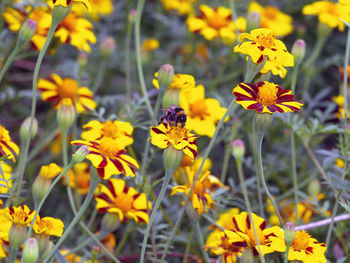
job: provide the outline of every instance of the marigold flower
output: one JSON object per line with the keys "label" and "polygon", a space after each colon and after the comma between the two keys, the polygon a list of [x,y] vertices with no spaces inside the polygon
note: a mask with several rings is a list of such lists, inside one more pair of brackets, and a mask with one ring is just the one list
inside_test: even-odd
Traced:
{"label": "marigold flower", "polygon": [[176,10],[179,15],[187,15],[193,13],[193,3],[197,2],[197,0],[161,0],[161,2],[163,5],[164,9],[168,11],[175,10]]}
{"label": "marigold flower", "polygon": [[149,216],[146,209],[151,210],[152,206],[151,202],[147,202],[147,198],[144,193],[140,193],[135,189],[126,185],[125,181],[121,179],[112,178],[107,181],[107,186],[100,184],[96,190],[95,195],[95,199],[97,203],[95,208],[101,213],[116,213],[118,216],[121,222],[131,219],[138,223],[143,222],[147,224],[149,221]]}
{"label": "marigold flower", "polygon": [[[9,238],[9,232],[11,228],[12,224],[12,222],[9,218],[8,215],[8,211],[5,207],[5,209],[0,209],[0,226],[1,224],[0,231],[0,244],[2,240],[5,244],[8,244]],[[1,245],[0,247],[0,252],[1,250]]]}
{"label": "marigold flower", "polygon": [[[184,89],[180,91],[179,106],[185,110],[187,114],[186,128],[195,132],[199,135],[204,135],[212,137],[216,129],[216,125],[225,113],[226,112],[226,108],[221,107],[219,102],[213,98],[205,98],[205,89],[203,85],[199,85],[194,88],[188,89]],[[225,119],[228,120],[228,118]]]}
{"label": "marigold flower", "polygon": [[272,114],[277,111],[281,113],[288,112],[299,111],[303,104],[298,102],[294,100],[295,96],[291,94],[291,91],[285,90],[276,84],[264,81],[256,84],[256,85],[249,83],[241,83],[233,89],[233,93],[236,97],[236,102],[246,109],[250,110],[254,110],[260,113],[268,113]]}
{"label": "marigold flower", "polygon": [[143,50],[145,52],[150,52],[158,48],[159,46],[159,41],[156,39],[152,38],[150,39],[146,39],[142,42],[141,46],[141,50]]}
{"label": "marigold flower", "polygon": [[33,219],[35,212],[34,210],[30,210],[26,205],[20,205],[22,206],[14,207],[9,207],[5,208],[7,218],[14,224],[19,225],[29,225]]}
{"label": "marigold flower", "polygon": [[338,27],[339,31],[344,31],[345,25],[341,20],[348,22],[350,22],[350,5],[343,5],[338,3],[334,3],[329,1],[316,1],[304,6],[301,12],[305,15],[318,15],[318,19],[320,23],[325,24],[332,28]]}
{"label": "marigold flower", "polygon": [[0,126],[0,157],[4,156],[9,155],[9,159],[13,160],[14,162],[16,161],[15,156],[19,154],[19,148],[12,140],[7,129],[1,125]]}
{"label": "marigold flower", "polygon": [[40,176],[47,179],[51,179],[55,177],[60,174],[63,170],[63,169],[56,164],[54,163],[52,163],[48,165],[43,165],[40,170],[39,175]]}
{"label": "marigold flower", "polygon": [[[337,118],[340,119],[345,118],[344,102],[344,98],[342,94],[337,95],[339,96],[332,97],[333,102],[335,102],[338,106],[338,110],[336,114]],[[347,116],[349,119],[350,113],[348,110]]]}
{"label": "marigold flower", "polygon": [[[88,193],[90,186],[90,167],[88,163],[84,162],[80,163],[77,163],[72,169],[68,171],[69,186],[72,188],[76,189],[80,195],[85,195]],[[63,183],[66,184],[66,180],[67,179],[63,178]]]}
{"label": "marigold flower", "polygon": [[111,233],[109,234],[101,240],[101,242],[112,254],[116,246],[116,239],[114,234]]}
{"label": "marigold flower", "polygon": [[134,129],[133,129],[132,125],[128,122],[123,122],[115,120],[116,121],[107,121],[103,123],[96,120],[93,120],[82,127],[87,130],[82,132],[82,139],[91,141],[94,140],[99,140],[104,137],[108,137],[118,141],[119,147],[123,149],[134,142],[132,135]]}
{"label": "marigold flower", "polygon": [[93,93],[86,87],[78,87],[78,83],[74,80],[69,78],[62,78],[56,74],[51,74],[49,79],[44,79],[40,78],[38,82],[37,87],[41,92],[41,96],[44,101],[49,102],[53,102],[57,110],[61,102],[65,98],[70,98],[75,106],[78,113],[82,113],[91,109],[96,109],[96,103],[93,99]]}
{"label": "marigold flower", "polygon": [[112,0],[90,0],[91,8],[90,12],[86,13],[86,8],[82,5],[73,5],[72,12],[76,13],[77,15],[81,16],[87,13],[88,16],[92,19],[96,21],[100,20],[100,17],[108,16],[113,13],[114,9],[113,2]]}
{"label": "marigold flower", "polygon": [[[12,173],[12,167],[9,165],[4,163],[0,163],[0,194],[3,194],[8,193],[10,188],[12,188],[13,184],[12,183],[12,176],[11,171]],[[1,205],[0,207],[1,209]]]}
{"label": "marigold flower", "polygon": [[234,52],[238,52],[249,56],[254,63],[259,64],[264,60],[264,56],[267,56],[267,60],[264,66],[260,72],[262,73],[266,73],[270,71],[275,75],[279,75],[282,79],[286,74],[287,70],[283,67],[290,67],[294,66],[294,57],[288,52],[286,47],[283,42],[277,39],[270,29],[264,28],[260,28],[251,31],[250,33],[242,33],[239,37],[240,41],[244,41],[244,42],[234,47]]}
{"label": "marigold flower", "polygon": [[236,36],[236,25],[239,31],[244,32],[246,28],[246,23],[245,18],[241,17],[238,18],[235,23],[232,21],[231,10],[222,6],[220,6],[214,9],[206,5],[200,5],[199,10],[200,14],[196,16],[194,15],[190,15],[185,23],[188,25],[190,31],[194,33],[199,33],[205,37],[209,41],[213,40],[219,36],[225,44],[230,44],[234,43]]}
{"label": "marigold flower", "polygon": [[273,6],[268,6],[264,7],[259,4],[259,3],[254,1],[250,3],[248,12],[258,12],[260,15],[260,27],[263,28],[267,28],[271,30],[274,34],[278,36],[282,36],[282,37],[290,34],[293,30],[293,24],[292,26],[293,19],[292,17],[280,11],[277,7]]}
{"label": "marigold flower", "polygon": [[113,139],[109,137],[104,137],[100,140],[89,141],[79,140],[70,142],[74,145],[80,146],[85,145],[89,147],[89,154],[85,157],[90,160],[93,165],[97,170],[101,178],[107,180],[113,175],[120,174],[124,172],[126,176],[135,176],[135,168],[139,168],[138,162],[131,157],[127,155],[125,150],[121,148],[118,141]]}
{"label": "marigold flower", "polygon": [[[191,167],[195,172],[196,174],[199,169],[203,159],[204,158],[200,157],[193,159],[186,155],[183,155],[181,163],[179,167],[174,171],[173,176],[178,184],[185,184],[186,172],[186,167]],[[204,163],[202,170],[202,172],[207,171],[205,170],[210,170],[212,166],[212,161],[208,158],[207,158]]]}
{"label": "marigold flower", "polygon": [[70,5],[72,1],[73,3],[82,3],[86,8],[86,9],[90,11],[91,9],[91,7],[90,0],[52,0],[52,3],[56,6],[62,6],[66,7]]}
{"label": "marigold flower", "polygon": [[37,216],[33,226],[33,229],[35,233],[41,235],[56,236],[60,237],[63,233],[64,226],[63,222],[59,219],[54,218],[50,217],[43,217],[43,218],[38,215]]}
{"label": "marigold flower", "polygon": [[[235,230],[235,226],[232,220],[232,216],[234,215],[238,215],[240,213],[239,208],[235,208],[237,207],[233,208],[232,208],[225,212],[221,214],[220,214],[219,218],[216,222],[217,225],[219,225],[228,230]],[[211,225],[211,228],[216,229],[216,227],[215,225]]]}
{"label": "marigold flower", "polygon": [[[194,88],[195,86],[195,79],[192,75],[186,74],[176,74],[173,76],[173,80],[169,87],[169,89],[181,89]],[[158,71],[157,73],[156,71],[155,76],[152,82],[154,86],[158,89],[159,89],[158,76]]]}
{"label": "marigold flower", "polygon": [[151,141],[152,144],[162,149],[164,149],[171,145],[177,150],[182,150],[184,154],[188,156],[193,159],[197,156],[198,152],[197,151],[197,147],[195,139],[199,136],[193,134],[187,129],[180,126],[171,126],[166,123],[161,123],[155,127],[150,127]]}

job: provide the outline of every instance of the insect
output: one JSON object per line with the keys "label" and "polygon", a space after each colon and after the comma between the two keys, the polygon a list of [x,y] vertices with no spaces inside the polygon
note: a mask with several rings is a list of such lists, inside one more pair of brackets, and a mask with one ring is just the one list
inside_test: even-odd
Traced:
{"label": "insect", "polygon": [[166,109],[162,109],[165,111],[163,115],[160,119],[159,124],[162,123],[167,123],[171,126],[178,126],[179,124],[183,127],[184,127],[187,119],[187,116],[185,110],[178,106],[172,105],[168,108]]}

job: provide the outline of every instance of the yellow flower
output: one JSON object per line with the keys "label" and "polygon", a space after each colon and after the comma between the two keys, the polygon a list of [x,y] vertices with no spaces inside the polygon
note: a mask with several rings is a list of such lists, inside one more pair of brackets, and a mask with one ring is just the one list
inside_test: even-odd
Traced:
{"label": "yellow flower", "polygon": [[280,36],[284,36],[288,35],[293,31],[293,27],[292,23],[293,19],[292,17],[282,12],[276,7],[272,6],[268,6],[264,7],[262,6],[257,2],[251,2],[249,6],[249,12],[258,12],[260,15],[260,27],[263,28],[267,28],[271,30],[275,35]]}
{"label": "yellow flower", "polygon": [[294,66],[294,57],[288,52],[286,47],[283,42],[277,39],[270,29],[265,28],[253,29],[250,33],[242,33],[239,38],[239,40],[244,42],[234,47],[234,52],[238,52],[249,56],[254,63],[257,64],[261,63],[264,59],[264,56],[267,56],[267,60],[263,68],[260,72],[262,73],[266,73],[270,71],[275,75],[279,75],[282,79],[285,77],[287,70],[283,67],[290,67]]}
{"label": "yellow flower", "polygon": [[58,26],[55,32],[54,36],[60,39],[61,43],[70,44],[76,47],[82,51],[91,52],[91,49],[88,43],[95,44],[97,40],[93,32],[93,24],[87,20],[83,18],[79,17],[75,14],[71,12]]}
{"label": "yellow flower", "polygon": [[5,240],[0,239],[0,259],[7,257],[6,248],[7,245],[8,247],[8,242],[4,241]]}
{"label": "yellow flower", "polygon": [[340,159],[341,158],[336,158],[335,161],[335,166],[339,168],[344,168],[345,167],[345,163],[344,160]]}
{"label": "yellow flower", "polygon": [[0,157],[4,156],[9,155],[9,159],[13,160],[14,162],[16,161],[15,156],[19,154],[19,148],[12,140],[7,129],[1,125],[0,126]]}
{"label": "yellow flower", "polygon": [[197,0],[161,0],[161,2],[163,5],[165,10],[169,11],[173,10],[176,10],[179,15],[185,15],[193,13],[193,3],[197,2]]}
{"label": "yellow flower", "polygon": [[131,157],[127,155],[125,150],[121,148],[117,140],[113,140],[112,138],[108,137],[104,137],[100,140],[86,141],[82,140],[78,140],[70,142],[74,145],[80,146],[85,145],[89,147],[89,154],[85,157],[91,161],[92,165],[96,168],[99,174],[102,179],[109,179],[113,175],[122,174],[120,173],[124,172],[126,176],[135,176],[135,168],[139,168],[138,162]]}
{"label": "yellow flower", "polygon": [[50,217],[46,217],[42,218],[38,215],[33,226],[33,229],[35,233],[41,235],[58,236],[58,237],[62,236],[63,232],[64,226],[63,222],[59,219],[57,219]]}
{"label": "yellow flower", "polygon": [[[90,167],[88,163],[84,162],[76,164],[73,168],[73,169],[69,170],[68,174],[69,184],[70,187],[76,189],[80,195],[85,195],[88,193],[90,186]],[[63,179],[63,183],[66,184],[66,181],[64,177]]]}
{"label": "yellow flower", "polygon": [[33,219],[35,212],[34,210],[30,210],[26,205],[22,205],[18,207],[9,207],[5,208],[7,218],[14,224],[19,225],[30,225]]}
{"label": "yellow flower", "polygon": [[[0,163],[0,170],[1,168],[0,175],[0,194],[3,194],[8,193],[10,188],[12,188],[12,182],[11,177],[12,177],[11,173],[12,171],[12,167],[9,165],[4,163]],[[7,181],[2,181],[5,180]],[[1,205],[0,207],[1,209]]]}
{"label": "yellow flower", "polygon": [[254,110],[259,113],[267,113],[272,114],[277,111],[281,113],[288,112],[299,111],[303,104],[298,102],[294,100],[295,96],[291,94],[291,91],[285,90],[276,84],[264,81],[256,84],[256,85],[249,83],[241,83],[233,89],[233,93],[236,97],[236,102],[244,108],[248,110]]}
{"label": "yellow flower", "polygon": [[[199,169],[203,159],[202,157],[197,158],[193,159],[186,155],[183,155],[182,160],[180,165],[174,172],[173,176],[178,184],[185,184],[186,182],[186,167],[191,167],[191,168],[196,174]],[[211,169],[212,165],[212,161],[208,158],[207,158],[204,163],[202,170],[202,172],[206,171]]]}
{"label": "yellow flower", "polygon": [[0,209],[0,226],[1,224],[0,231],[0,240],[7,242],[8,245],[9,237],[9,232],[11,228],[12,224],[12,221],[9,219],[8,214],[8,209],[4,208],[6,209]]}
{"label": "yellow flower", "polygon": [[145,52],[150,52],[158,48],[159,46],[159,41],[156,39],[152,38],[150,39],[146,39],[142,42],[141,46],[141,50],[143,50]]}
{"label": "yellow flower", "polygon": [[[232,20],[231,14],[231,10],[222,6],[217,7],[219,8],[213,9],[206,5],[200,5],[199,10],[201,15],[190,15],[185,23],[188,25],[190,31],[194,33],[199,33],[205,37],[209,41],[213,40],[216,38],[220,37],[224,44],[231,44],[235,42],[236,36],[236,29],[235,24]],[[239,31],[244,32],[246,27],[246,23],[245,18],[239,17],[236,22],[236,25]]]}
{"label": "yellow flower", "polygon": [[[62,250],[59,250],[60,252],[67,262],[72,263],[80,263],[82,262],[87,263],[84,261],[82,261],[82,258],[76,254],[74,253],[70,253],[70,250],[66,249]],[[55,261],[55,263],[58,263],[58,261]]]}
{"label": "yellow flower", "polygon": [[[335,102],[338,106],[338,111],[336,113],[337,118],[340,119],[345,118],[344,102],[344,98],[342,94],[337,95],[339,96],[332,97],[333,102]],[[348,119],[350,115],[350,111],[348,111],[347,115]]]}
{"label": "yellow flower", "polygon": [[[173,78],[173,80],[169,87],[169,89],[175,89],[194,88],[195,86],[195,80],[193,76],[188,74],[175,74]],[[158,89],[159,89],[159,85],[157,77],[158,77],[158,71],[157,73],[156,71],[155,76],[152,82],[154,86]]]}
{"label": "yellow flower", "polygon": [[193,134],[187,129],[180,126],[171,126],[166,123],[161,123],[155,127],[150,127],[151,141],[152,144],[162,149],[164,149],[171,145],[177,150],[183,150],[183,153],[193,159],[197,156],[198,152],[197,151],[197,147],[195,139],[199,136]]}
{"label": "yellow flower", "polygon": [[212,137],[216,129],[216,125],[225,113],[226,112],[226,108],[221,107],[219,102],[213,98],[205,98],[205,89],[203,85],[198,85],[197,87],[188,89],[184,89],[180,91],[179,106],[185,110],[187,114],[186,128],[193,131],[199,135],[204,135]]}
{"label": "yellow flower", "polygon": [[147,202],[147,198],[144,193],[140,193],[135,189],[126,185],[125,181],[121,179],[112,178],[107,181],[107,186],[100,184],[96,190],[95,195],[95,199],[97,203],[95,208],[101,213],[116,213],[118,216],[121,222],[131,219],[138,223],[143,222],[148,224],[149,220],[149,216],[147,212],[147,207],[151,212],[152,206],[151,202]]}
{"label": "yellow flower", "polygon": [[111,233],[109,234],[101,240],[101,242],[112,254],[116,246],[116,239],[114,234]]}
{"label": "yellow flower", "polygon": [[40,78],[38,82],[37,88],[41,91],[41,96],[44,101],[49,102],[53,102],[57,110],[63,98],[70,98],[75,106],[78,113],[82,113],[91,109],[96,109],[96,103],[93,99],[93,93],[86,87],[78,87],[78,83],[74,80],[69,78],[62,78],[56,74],[51,74],[49,80]]}
{"label": "yellow flower", "polygon": [[70,2],[77,3],[82,3],[85,7],[86,9],[90,11],[92,9],[91,7],[90,0],[52,0],[52,3],[56,6],[62,6],[66,7],[70,5],[72,3]]}
{"label": "yellow flower", "polygon": [[[232,208],[227,211],[227,212],[220,214],[219,218],[216,222],[217,225],[219,225],[228,230],[235,230],[235,226],[232,220],[232,216],[234,215],[238,215],[240,211],[239,212],[239,208]],[[214,229],[217,227],[213,225],[211,227]]]}
{"label": "yellow flower", "polygon": [[350,5],[343,5],[338,3],[334,3],[329,1],[316,1],[312,3],[303,7],[302,12],[305,15],[318,15],[319,22],[327,25],[332,28],[338,27],[339,31],[344,31],[345,25],[341,20],[348,22],[350,22]]}
{"label": "yellow flower", "polygon": [[327,261],[325,257],[326,245],[323,243],[318,243],[318,241],[310,236],[306,231],[302,230],[303,231],[296,231],[295,236],[290,248],[288,256],[288,260],[295,260],[300,261],[306,263],[326,263]]}
{"label": "yellow flower", "polygon": [[55,177],[60,174],[63,170],[63,169],[56,164],[54,163],[52,163],[48,165],[43,165],[40,170],[39,175],[40,176],[47,179],[51,179]]}
{"label": "yellow flower", "polygon": [[[112,0],[91,0],[90,2],[91,6],[91,10],[87,15],[92,19],[96,21],[98,21],[101,17],[108,16],[112,13],[114,9]],[[80,16],[86,14],[86,8],[82,5],[73,5],[72,12],[73,12]]]}
{"label": "yellow flower", "polygon": [[103,123],[96,120],[93,120],[82,127],[87,130],[82,132],[82,139],[91,141],[94,140],[98,140],[104,137],[109,137],[115,140],[117,140],[120,148],[124,148],[133,143],[133,139],[132,134],[134,129],[129,122],[123,122],[115,120],[116,121],[107,121]]}

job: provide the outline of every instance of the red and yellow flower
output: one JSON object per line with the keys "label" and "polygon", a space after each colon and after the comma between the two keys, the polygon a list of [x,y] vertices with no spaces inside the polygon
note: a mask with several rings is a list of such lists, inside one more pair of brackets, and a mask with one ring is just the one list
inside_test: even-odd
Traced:
{"label": "red and yellow flower", "polygon": [[79,3],[83,4],[86,8],[86,9],[90,11],[91,9],[91,0],[52,0],[52,3],[56,6],[62,6],[66,7],[70,5],[72,2],[75,3]]}
{"label": "red and yellow flower", "polygon": [[37,87],[41,92],[41,96],[44,101],[49,102],[53,102],[57,110],[61,102],[65,98],[69,98],[73,103],[78,113],[82,113],[89,110],[94,110],[96,107],[96,103],[93,99],[93,93],[86,87],[78,87],[78,83],[74,80],[69,78],[62,78],[56,74],[51,74],[49,79],[44,79],[40,78],[38,82]]}
{"label": "red and yellow flower", "polygon": [[101,213],[113,213],[117,214],[121,222],[131,219],[138,223],[149,223],[149,216],[147,210],[151,210],[152,206],[151,202],[147,202],[147,198],[144,193],[140,193],[135,189],[126,185],[125,181],[121,179],[112,178],[107,181],[107,186],[100,184],[96,190],[95,195],[95,199],[97,203],[95,208]]}
{"label": "red and yellow flower", "polygon": [[172,126],[166,123],[161,123],[155,127],[150,127],[151,141],[152,144],[162,149],[164,149],[171,145],[177,150],[182,150],[184,154],[188,156],[193,159],[197,156],[198,152],[197,151],[197,147],[195,139],[199,136],[193,134],[187,129],[183,127],[179,126]]}
{"label": "red and yellow flower", "polygon": [[[195,79],[192,75],[186,74],[175,74],[173,78],[173,80],[169,87],[169,89],[183,89],[194,88],[195,86]],[[155,75],[154,79],[152,81],[153,85],[158,89],[159,89],[158,76],[158,72],[156,72]]]}
{"label": "red and yellow flower", "polygon": [[12,188],[13,184],[12,183],[12,176],[11,171],[12,173],[12,167],[9,165],[4,163],[0,163],[0,170],[1,168],[0,175],[0,194],[3,194],[8,193],[10,188]]}
{"label": "red and yellow flower", "polygon": [[50,217],[44,217],[42,218],[38,214],[34,223],[33,228],[34,232],[39,235],[56,236],[60,237],[63,233],[64,226],[63,222],[59,219],[54,218]]}
{"label": "red and yellow flower", "polygon": [[22,206],[14,207],[9,207],[5,208],[6,214],[5,214],[9,220],[10,221],[14,224],[17,225],[23,225],[25,226],[31,224],[31,222],[33,219],[35,212],[34,210],[30,210],[26,205],[20,205]]}
{"label": "red and yellow flower", "polygon": [[233,93],[236,97],[236,102],[246,109],[250,110],[254,110],[259,113],[268,113],[272,114],[277,111],[281,113],[288,112],[299,111],[303,104],[298,102],[294,100],[295,96],[291,94],[291,91],[285,90],[276,84],[264,81],[256,84],[256,85],[249,83],[241,83],[233,89]]}
{"label": "red and yellow flower", "polygon": [[12,140],[7,129],[1,125],[0,126],[0,157],[8,155],[10,160],[16,161],[15,156],[19,154],[19,148],[16,143]]}
{"label": "red and yellow flower", "polygon": [[251,31],[250,33],[242,33],[239,37],[240,41],[244,41],[242,43],[234,47],[234,52],[238,52],[249,56],[254,63],[257,64],[261,63],[264,59],[264,57],[267,57],[266,63],[260,72],[262,73],[266,73],[270,71],[275,75],[279,75],[282,79],[285,77],[287,70],[283,67],[290,67],[294,66],[294,57],[288,52],[286,47],[283,42],[277,39],[274,34],[270,29],[264,28],[260,28]]}
{"label": "red and yellow flower", "polygon": [[90,141],[79,140],[73,141],[71,143],[78,146],[86,145],[89,149],[89,154],[85,157],[91,161],[92,165],[96,168],[101,178],[107,180],[113,175],[120,174],[124,172],[126,176],[135,176],[135,168],[139,168],[138,162],[128,155],[127,155],[125,150],[121,148],[117,140],[115,140],[109,137],[104,137],[100,140],[96,140]]}

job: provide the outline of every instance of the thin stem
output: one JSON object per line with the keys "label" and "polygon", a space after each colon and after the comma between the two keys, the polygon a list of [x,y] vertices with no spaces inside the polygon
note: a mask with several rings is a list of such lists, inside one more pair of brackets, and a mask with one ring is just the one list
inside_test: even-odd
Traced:
{"label": "thin stem", "polygon": [[193,235],[194,231],[192,227],[189,235],[189,236],[187,240],[187,243],[184,256],[183,261],[183,263],[187,263],[188,261],[188,257],[189,255],[192,242]]}
{"label": "thin stem", "polygon": [[146,0],[139,0],[137,6],[137,12],[135,20],[135,33],[134,31],[135,39],[135,52],[136,58],[137,70],[139,78],[141,90],[145,100],[146,104],[146,106],[151,117],[153,115],[153,111],[151,105],[147,92],[143,73],[142,66],[141,58],[140,43],[140,29],[141,19],[143,8],[145,1]]}
{"label": "thin stem", "polygon": [[0,72],[0,84],[5,74],[12,63],[15,59],[18,53],[22,47],[24,43],[21,41],[22,44],[20,44],[20,40],[18,38],[18,40],[15,47],[12,51],[10,55],[7,59],[5,63]]}
{"label": "thin stem", "polygon": [[236,21],[237,17],[235,4],[235,0],[229,0],[229,3],[231,11],[231,17],[234,24],[236,35],[236,41],[239,35],[239,32]]}
{"label": "thin stem", "polygon": [[322,220],[318,221],[303,225],[297,226],[295,228],[296,231],[305,230],[320,227],[326,225],[328,225],[332,222],[330,221],[337,222],[348,220],[350,220],[350,214],[346,214],[344,215],[340,215],[333,218],[335,219],[329,218]]}
{"label": "thin stem", "polygon": [[205,160],[208,158],[210,152],[213,147],[218,134],[220,130],[223,125],[224,121],[230,112],[234,109],[235,105],[236,105],[234,100],[232,100],[225,113],[221,119],[218,123],[213,136],[210,140],[208,147],[204,153],[202,162],[192,183],[192,185],[189,192],[186,197],[185,200],[184,204],[180,212],[174,227],[169,237],[165,246],[163,254],[160,262],[164,262],[164,260],[170,247],[173,238],[178,228],[182,221],[185,210],[185,208],[187,205],[189,201],[189,199],[193,191],[193,189],[198,178],[203,168]]}
{"label": "thin stem", "polygon": [[226,144],[224,156],[223,162],[221,175],[220,179],[222,183],[224,183],[226,179],[227,171],[230,157],[231,151],[231,147],[229,142],[226,142]]}
{"label": "thin stem", "polygon": [[284,257],[284,263],[288,263],[288,257],[291,244],[287,244],[286,249],[286,251]]}
{"label": "thin stem", "polygon": [[195,224],[194,222],[194,226],[197,238],[204,261],[204,262],[209,263],[210,263],[210,260],[208,255],[204,247],[204,243],[200,227],[198,220]]}
{"label": "thin stem", "polygon": [[133,23],[129,18],[128,20],[127,29],[126,33],[125,48],[125,74],[126,92],[127,100],[130,102],[132,98],[131,75],[131,37],[133,25]]}
{"label": "thin stem", "polygon": [[15,263],[18,250],[18,248],[11,248],[10,250],[9,259],[9,263]]}
{"label": "thin stem", "polygon": [[106,71],[107,61],[106,59],[103,59],[100,64],[99,70],[98,70],[96,78],[95,76],[95,81],[94,81],[91,89],[93,93],[96,93],[103,80],[104,76]]}
{"label": "thin stem", "polygon": [[140,263],[144,263],[146,249],[148,237],[149,236],[153,221],[157,212],[161,202],[163,198],[168,185],[170,180],[173,173],[173,170],[166,170],[164,179],[161,190],[151,214],[150,220],[147,226],[144,237],[142,245],[141,253],[140,258]]}

